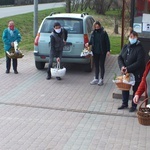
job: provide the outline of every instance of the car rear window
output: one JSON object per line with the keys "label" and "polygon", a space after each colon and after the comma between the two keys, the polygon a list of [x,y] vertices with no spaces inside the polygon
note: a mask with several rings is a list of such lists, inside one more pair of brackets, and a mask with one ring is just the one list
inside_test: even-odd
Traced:
{"label": "car rear window", "polygon": [[63,18],[64,19],[60,18],[51,18],[49,19],[45,19],[45,21],[43,23],[41,30],[42,33],[51,33],[53,30],[53,26],[55,22],[59,22],[63,28],[65,28],[68,32],[68,34],[83,34],[83,21],[81,19]]}

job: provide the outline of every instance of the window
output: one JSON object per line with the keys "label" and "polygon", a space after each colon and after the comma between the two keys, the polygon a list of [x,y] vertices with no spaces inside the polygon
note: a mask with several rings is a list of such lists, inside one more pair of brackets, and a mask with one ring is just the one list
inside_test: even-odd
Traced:
{"label": "window", "polygon": [[138,32],[139,36],[140,37],[149,38],[150,36],[150,24],[149,19],[145,19],[147,18],[145,17],[150,18],[150,0],[135,0],[135,7],[134,14],[133,25],[133,29]]}
{"label": "window", "polygon": [[90,18],[88,18],[86,22],[87,26],[87,31],[89,34],[93,31],[93,27],[94,19]]}
{"label": "window", "polygon": [[59,22],[63,28],[64,27],[68,32],[68,34],[83,34],[83,21],[81,19],[63,18],[64,19],[60,18],[54,18],[56,19],[51,18],[50,19],[46,19],[43,24],[41,30],[41,32],[45,33],[49,33],[53,31],[53,26],[55,22]]}
{"label": "window", "polygon": [[135,8],[136,8],[135,16],[142,16],[143,13],[150,13],[150,0],[136,0],[136,4]]}

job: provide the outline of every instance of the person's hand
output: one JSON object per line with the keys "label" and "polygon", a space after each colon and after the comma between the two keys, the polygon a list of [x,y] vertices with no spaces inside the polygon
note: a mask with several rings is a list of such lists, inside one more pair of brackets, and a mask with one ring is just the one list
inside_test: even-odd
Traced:
{"label": "person's hand", "polygon": [[127,68],[123,66],[121,69],[121,73],[124,74],[128,73],[127,72]]}
{"label": "person's hand", "polygon": [[107,54],[107,56],[110,56],[110,51],[108,51]]}
{"label": "person's hand", "polygon": [[133,99],[133,102],[136,104],[138,104],[139,100],[139,95],[135,95]]}
{"label": "person's hand", "polygon": [[62,41],[64,42],[64,45],[66,45],[66,41]]}
{"label": "person's hand", "polygon": [[11,42],[11,46],[14,47],[14,42]]}
{"label": "person's hand", "polygon": [[89,47],[89,43],[87,43],[86,42],[85,47]]}
{"label": "person's hand", "polygon": [[57,63],[61,62],[60,61],[60,58],[59,57],[56,59]]}

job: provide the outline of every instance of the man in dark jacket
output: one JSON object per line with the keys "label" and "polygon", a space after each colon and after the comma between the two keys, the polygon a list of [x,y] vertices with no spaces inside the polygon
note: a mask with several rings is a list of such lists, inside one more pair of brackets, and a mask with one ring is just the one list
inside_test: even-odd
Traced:
{"label": "man in dark jacket", "polygon": [[[85,44],[86,48],[87,47],[90,45],[92,45],[92,49],[94,62],[95,66],[95,75],[94,79],[89,83],[92,85],[99,84],[97,85],[101,86],[103,85],[103,81],[105,72],[105,61],[106,55],[110,56],[110,43],[108,35],[106,31],[105,32],[99,21],[96,21],[93,26],[94,26],[94,30],[92,34],[91,35],[90,42]],[[100,72],[101,69],[101,74],[98,72]],[[100,74],[100,78],[99,75],[99,73]]]}
{"label": "man in dark jacket", "polygon": [[[67,36],[67,32],[63,30],[65,29],[61,28],[61,26],[59,22],[55,22],[57,23],[54,23],[54,28],[52,33],[50,37],[50,46],[51,44],[50,48],[51,47],[49,59],[49,64],[47,72],[47,78],[46,78],[47,80],[51,79],[51,73],[50,71],[52,67],[54,57],[56,57],[56,61],[59,62],[61,61],[63,49],[65,42],[66,44]],[[56,80],[61,80],[61,78],[59,77],[55,77],[58,79]]]}
{"label": "man in dark jacket", "polygon": [[[135,76],[135,85],[133,87],[133,98],[134,96],[136,91],[141,81],[142,76],[145,68],[145,53],[143,48],[140,42],[139,40],[138,42],[138,35],[135,31],[131,31],[130,35],[129,36],[129,44],[128,44],[123,47],[121,52],[119,56],[118,57],[118,63],[122,74],[131,73]],[[122,105],[117,109],[123,109],[128,107],[129,93],[129,91],[122,91]],[[137,105],[132,101],[132,105],[129,111],[130,112],[134,112],[136,109]]]}

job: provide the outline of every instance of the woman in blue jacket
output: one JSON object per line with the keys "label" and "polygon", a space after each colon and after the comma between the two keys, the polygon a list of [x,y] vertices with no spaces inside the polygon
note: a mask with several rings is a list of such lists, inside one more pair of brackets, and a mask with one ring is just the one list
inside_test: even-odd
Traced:
{"label": "woman in blue jacket", "polygon": [[[6,55],[6,73],[10,73],[11,61],[11,57],[10,59],[7,55],[7,52],[10,52],[13,48],[14,50],[14,42],[17,41],[19,43],[21,40],[21,36],[19,30],[16,28],[15,27],[14,20],[13,22],[12,20],[8,22],[8,28],[4,29],[2,37],[2,39],[4,43],[4,48]],[[17,59],[12,59],[13,63],[13,69],[15,74],[18,74],[17,67]]]}

